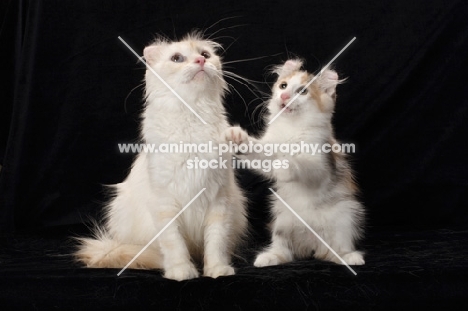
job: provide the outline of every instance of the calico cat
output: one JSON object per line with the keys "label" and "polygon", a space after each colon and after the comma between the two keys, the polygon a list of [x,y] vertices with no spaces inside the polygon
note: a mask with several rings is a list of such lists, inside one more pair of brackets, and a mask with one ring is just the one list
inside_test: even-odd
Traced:
{"label": "calico cat", "polygon": [[[344,153],[338,152],[323,152],[312,155],[304,152],[296,154],[278,152],[269,157],[264,154],[253,153],[241,155],[245,162],[255,159],[279,159],[288,161],[288,168],[281,166],[268,172],[259,170],[263,175],[276,180],[277,194],[349,265],[364,265],[363,254],[355,249],[355,243],[363,234],[364,207],[355,199],[357,188]],[[259,144],[276,143],[298,144],[302,142],[319,146],[336,143],[331,122],[335,104],[336,86],[340,81],[336,72],[331,70],[325,70],[307,89],[303,88],[315,76],[301,69],[303,63],[299,60],[289,60],[274,69],[279,78],[274,85],[268,105],[271,123],[260,140],[254,139],[239,127],[232,127],[226,131],[226,138],[238,144],[255,142]],[[273,219],[271,244],[255,258],[254,266],[260,267],[281,264],[313,255],[319,259],[342,263],[279,199],[274,197],[272,211]],[[286,108],[290,100],[299,93],[298,97]],[[273,119],[284,107],[285,109],[274,121]]]}
{"label": "calico cat", "polygon": [[[196,169],[188,167],[187,160],[195,158],[209,160],[218,159],[218,153],[192,151],[182,153],[139,153],[127,178],[121,183],[114,186],[115,195],[106,207],[104,227],[94,227],[94,238],[79,238],[80,245],[75,255],[79,261],[93,268],[122,268],[204,188],[206,189],[132,264],[129,268],[152,269],[162,269],[166,278],[177,280],[191,279],[200,275],[197,267],[203,263],[203,276],[214,277],[231,275],[235,272],[231,264],[231,256],[246,234],[247,224],[245,205],[246,200],[236,181],[232,168]],[[223,105],[223,98],[227,85],[224,79],[221,59],[216,53],[220,45],[212,41],[203,39],[199,33],[192,33],[180,41],[172,42],[162,39],[158,40],[144,49],[145,62],[155,71],[147,70],[145,77],[146,105],[142,116],[141,135],[144,143],[157,145],[182,142],[194,144],[211,142],[215,145],[220,142],[228,126]],[[154,73],[158,74],[198,115],[194,114]],[[224,154],[224,158],[230,158],[229,154]]]}

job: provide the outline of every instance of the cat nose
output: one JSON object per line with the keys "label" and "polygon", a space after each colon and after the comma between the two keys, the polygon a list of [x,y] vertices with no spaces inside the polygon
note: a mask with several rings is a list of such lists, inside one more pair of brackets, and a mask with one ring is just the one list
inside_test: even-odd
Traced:
{"label": "cat nose", "polygon": [[280,96],[280,98],[284,101],[290,99],[290,95],[289,94],[285,92],[284,94],[283,92]]}
{"label": "cat nose", "polygon": [[205,62],[205,58],[201,56],[200,56],[195,59],[195,63],[197,63],[201,65],[203,67]]}

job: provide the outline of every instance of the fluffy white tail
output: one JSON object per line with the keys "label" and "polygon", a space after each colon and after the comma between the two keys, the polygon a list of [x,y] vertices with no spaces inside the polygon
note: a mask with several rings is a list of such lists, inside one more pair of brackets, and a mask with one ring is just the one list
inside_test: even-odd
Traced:
{"label": "fluffy white tail", "polygon": [[[78,261],[83,263],[90,268],[122,268],[128,264],[138,252],[139,252],[143,249],[144,245],[128,244],[122,244],[102,234],[95,238],[77,238],[80,244],[77,251],[75,253],[75,257]],[[143,253],[139,255],[135,261],[128,268],[141,269],[162,269],[162,264],[161,256],[157,250],[148,247]]]}

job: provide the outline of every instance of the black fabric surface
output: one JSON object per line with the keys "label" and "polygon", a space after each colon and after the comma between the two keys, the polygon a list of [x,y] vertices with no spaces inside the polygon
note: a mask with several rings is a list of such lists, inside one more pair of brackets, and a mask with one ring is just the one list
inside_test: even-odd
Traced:
{"label": "black fabric surface", "polygon": [[[361,310],[419,306],[466,307],[467,278],[468,167],[465,163],[468,155],[468,97],[466,91],[468,39],[468,5],[463,1],[311,1],[283,2],[211,1],[185,3],[174,1],[91,1],[18,0],[1,2],[0,55],[0,228],[2,235],[0,262],[0,301],[4,307],[87,309],[124,306],[194,309],[247,308],[333,309],[354,307]],[[214,280],[203,278],[179,283],[163,279],[157,271],[127,271],[118,279],[115,270],[87,270],[72,262],[70,236],[85,232],[83,224],[98,216],[107,197],[103,185],[123,181],[134,157],[119,153],[117,143],[137,142],[144,68],[117,38],[122,36],[139,54],[158,32],[177,38],[194,28],[203,29],[226,48],[224,62],[263,57],[255,60],[226,64],[226,69],[259,82],[271,82],[274,77],[264,75],[265,68],[295,55],[305,58],[307,70],[318,72],[352,37],[358,38],[334,63],[334,68],[348,81],[338,87],[338,102],[333,120],[338,140],[356,143],[357,151],[351,158],[361,190],[360,199],[367,208],[366,266],[356,268],[357,276],[353,276],[345,267],[309,260],[258,270],[251,266],[253,253],[267,241],[268,185],[251,172],[239,172],[239,178],[251,201],[249,211],[253,235],[243,261],[237,262],[238,275]],[[238,123],[254,135],[262,130],[258,106],[261,102],[246,86],[228,79],[234,89],[225,100],[231,123]],[[259,89],[269,93],[267,83],[257,83]]]}
{"label": "black fabric surface", "polygon": [[31,235],[23,235],[8,239],[9,247],[0,251],[0,258],[3,268],[0,281],[2,306],[49,310],[54,308],[71,310],[120,308],[183,310],[339,310],[344,308],[354,310],[413,310],[417,308],[455,310],[464,310],[467,306],[468,251],[465,246],[468,240],[468,230],[446,230],[408,231],[403,229],[374,233],[367,239],[365,246],[368,254],[365,266],[353,267],[359,275],[355,276],[345,267],[316,260],[303,260],[284,265],[259,269],[246,262],[236,261],[237,275],[215,279],[205,277],[181,282],[164,279],[158,271],[128,269],[118,278],[119,269],[84,269],[73,263],[72,257],[66,255],[72,248],[69,240],[63,238],[65,233],[72,234],[82,231],[78,227],[66,230],[57,230]]}

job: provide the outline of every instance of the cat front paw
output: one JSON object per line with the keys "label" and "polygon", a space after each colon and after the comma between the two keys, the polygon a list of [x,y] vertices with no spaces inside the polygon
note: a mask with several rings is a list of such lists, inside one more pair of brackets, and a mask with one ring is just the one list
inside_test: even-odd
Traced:
{"label": "cat front paw", "polygon": [[217,265],[215,266],[209,267],[205,267],[204,270],[204,276],[210,277],[212,278],[216,278],[220,276],[225,276],[232,275],[236,274],[234,268],[228,265]]}
{"label": "cat front paw", "polygon": [[357,251],[353,252],[343,255],[342,258],[348,265],[364,265],[365,263],[365,261],[362,253]]}
{"label": "cat front paw", "polygon": [[271,253],[265,252],[258,255],[254,263],[254,266],[257,267],[261,267],[277,265],[281,263],[279,256]]}
{"label": "cat front paw", "polygon": [[192,263],[183,263],[171,267],[167,269],[165,269],[164,277],[170,279],[179,281],[191,279],[198,277],[199,275],[198,271]]}
{"label": "cat front paw", "polygon": [[240,127],[236,126],[238,127],[231,127],[225,130],[224,135],[224,140],[227,141],[231,141],[238,145],[244,143],[248,143],[249,137],[247,133]]}

